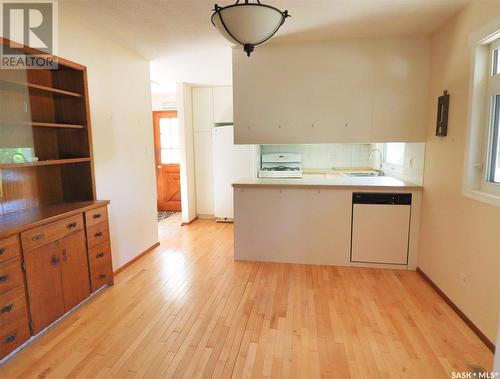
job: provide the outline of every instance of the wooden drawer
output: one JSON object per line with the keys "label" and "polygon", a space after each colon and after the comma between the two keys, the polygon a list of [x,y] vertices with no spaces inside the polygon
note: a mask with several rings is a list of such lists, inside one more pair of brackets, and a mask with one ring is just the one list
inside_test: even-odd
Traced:
{"label": "wooden drawer", "polygon": [[89,227],[108,220],[108,218],[107,207],[101,207],[96,209],[85,212],[85,217],[86,227],[89,228]]}
{"label": "wooden drawer", "polygon": [[4,239],[0,239],[0,262],[13,258],[20,255],[20,247],[18,234]]}
{"label": "wooden drawer", "polygon": [[18,320],[27,319],[27,312],[26,297],[25,292],[24,285],[21,285],[5,293],[0,295],[0,330],[2,330],[10,324],[14,323]]}
{"label": "wooden drawer", "polygon": [[109,240],[109,228],[107,222],[102,222],[87,228],[87,241],[89,248],[91,248]]}
{"label": "wooden drawer", "polygon": [[108,283],[113,283],[113,274],[112,265],[111,250],[109,241],[89,249],[89,257],[91,277],[92,292],[93,292],[104,285]]}
{"label": "wooden drawer", "polygon": [[19,320],[4,327],[0,329],[0,358],[5,356],[14,350],[21,345],[30,338],[30,332],[28,324],[28,320],[25,318]]}
{"label": "wooden drawer", "polygon": [[22,284],[24,288],[23,274],[21,268],[21,261],[19,257],[15,257],[7,261],[0,263],[0,295]]}
{"label": "wooden drawer", "polygon": [[30,250],[57,240],[75,231],[83,230],[83,218],[81,214],[70,217],[36,228],[32,229],[21,234],[21,240],[24,251]]}

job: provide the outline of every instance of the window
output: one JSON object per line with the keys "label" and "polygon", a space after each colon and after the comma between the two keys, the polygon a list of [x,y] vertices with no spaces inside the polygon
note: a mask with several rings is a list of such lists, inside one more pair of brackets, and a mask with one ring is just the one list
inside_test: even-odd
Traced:
{"label": "window", "polygon": [[385,162],[389,164],[400,166],[404,166],[405,147],[405,143],[387,143],[385,149]]}
{"label": "window", "polygon": [[470,114],[464,176],[464,196],[500,207],[500,22],[495,22],[481,31],[482,35],[474,34],[475,46],[473,50],[473,67],[470,87],[471,91]]}
{"label": "window", "polygon": [[495,95],[492,100],[492,107],[491,105],[492,112],[491,119],[489,144],[488,157],[488,163],[487,180],[496,184],[500,184],[500,95]]}
{"label": "window", "polygon": [[500,64],[499,60],[500,48],[500,43],[497,41],[491,44],[490,53],[491,67],[490,74],[488,77],[488,95],[490,96],[489,107],[487,116],[487,120],[489,120],[487,151],[486,158],[486,168],[485,172],[487,181],[491,183],[500,184],[500,145],[499,141],[500,105]]}
{"label": "window", "polygon": [[160,118],[160,142],[161,164],[178,164],[180,160],[179,131],[177,118]]}

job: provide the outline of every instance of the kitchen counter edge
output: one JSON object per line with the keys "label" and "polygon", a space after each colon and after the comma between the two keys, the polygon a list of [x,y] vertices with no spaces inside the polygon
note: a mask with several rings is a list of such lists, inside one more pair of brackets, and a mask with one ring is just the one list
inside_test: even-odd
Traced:
{"label": "kitchen counter edge", "polygon": [[247,179],[239,180],[231,184],[235,188],[246,188],[250,187],[259,188],[274,188],[279,187],[308,189],[327,188],[337,188],[376,189],[422,190],[424,186],[407,182],[391,177],[380,177],[378,178],[345,178],[323,179]]}

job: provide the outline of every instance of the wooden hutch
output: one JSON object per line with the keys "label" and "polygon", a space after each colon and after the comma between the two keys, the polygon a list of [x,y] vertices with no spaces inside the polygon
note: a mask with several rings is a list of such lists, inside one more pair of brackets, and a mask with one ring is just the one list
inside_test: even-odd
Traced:
{"label": "wooden hutch", "polygon": [[[109,201],[96,201],[86,67],[58,58],[58,69],[0,69],[0,359],[4,357],[86,299],[105,284],[113,285],[113,277],[107,208]],[[21,54],[40,54],[35,50],[25,47],[18,49]],[[9,40],[0,39],[0,43],[3,47]]]}

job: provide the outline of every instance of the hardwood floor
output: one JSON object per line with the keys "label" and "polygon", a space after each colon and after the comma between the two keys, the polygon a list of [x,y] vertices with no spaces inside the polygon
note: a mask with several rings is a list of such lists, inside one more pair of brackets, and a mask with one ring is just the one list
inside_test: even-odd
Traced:
{"label": "hardwood floor", "polygon": [[465,324],[415,272],[302,265],[233,262],[232,225],[200,219],[188,226],[179,227],[180,218],[175,214],[161,224],[161,246],[118,275],[114,287],[106,289],[1,367],[0,378],[29,378],[38,377],[127,378],[267,377],[280,378],[385,378],[389,377],[448,378],[451,371],[466,371],[470,363],[491,369],[493,356]]}

